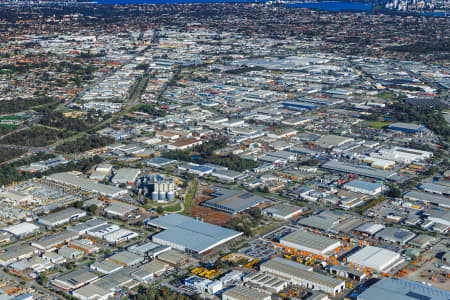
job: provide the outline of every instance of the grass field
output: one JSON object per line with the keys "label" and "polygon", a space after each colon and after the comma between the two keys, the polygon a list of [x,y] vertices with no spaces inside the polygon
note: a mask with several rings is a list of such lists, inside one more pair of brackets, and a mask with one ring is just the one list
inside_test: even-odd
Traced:
{"label": "grass field", "polygon": [[164,211],[167,212],[175,212],[180,210],[181,208],[181,207],[180,203],[176,203],[178,204],[172,206],[164,207]]}
{"label": "grass field", "polygon": [[193,200],[198,186],[198,182],[196,181],[195,181],[192,186],[191,190],[189,192],[186,196],[184,204],[184,209],[182,213],[182,214],[187,215],[189,215]]}
{"label": "grass field", "polygon": [[391,124],[392,124],[392,122],[382,121],[365,121],[365,122],[368,126],[376,129],[380,129]]}

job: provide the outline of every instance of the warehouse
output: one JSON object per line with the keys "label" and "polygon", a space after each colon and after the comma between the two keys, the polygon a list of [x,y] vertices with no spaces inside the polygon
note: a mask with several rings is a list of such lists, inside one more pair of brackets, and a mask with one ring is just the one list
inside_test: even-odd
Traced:
{"label": "warehouse", "polygon": [[168,264],[154,260],[150,262],[143,265],[138,268],[135,272],[131,273],[131,276],[135,279],[140,282],[144,282],[152,279],[162,274],[171,268]]}
{"label": "warehouse", "polygon": [[61,173],[56,173],[46,177],[46,180],[60,185],[63,187],[71,186],[72,187],[77,188],[84,192],[90,192],[97,193],[104,196],[111,197],[117,197],[121,195],[125,195],[129,192],[127,190],[108,185],[97,183],[86,178],[81,177],[68,172]]}
{"label": "warehouse", "polygon": [[341,146],[347,143],[354,141],[354,139],[352,138],[334,135],[324,135],[317,139],[314,143],[315,145],[322,148],[329,149],[333,148],[337,146]]}
{"label": "warehouse", "polygon": [[214,192],[211,195],[215,197],[202,203],[203,206],[223,211],[227,213],[234,214],[238,213],[245,210],[257,205],[265,201],[265,199],[259,196],[254,195],[247,192],[244,192],[226,189],[220,188],[215,188]]}
{"label": "warehouse", "polygon": [[284,289],[288,285],[287,281],[271,275],[263,272],[253,272],[255,273],[251,273],[245,277],[243,279],[244,282],[250,282],[251,284],[259,286],[266,290],[267,290],[273,293],[278,293]]}
{"label": "warehouse", "polygon": [[435,195],[423,192],[415,191],[410,191],[404,195],[404,198],[408,200],[417,201],[434,204],[435,205],[446,208],[450,208],[450,198],[442,196]]}
{"label": "warehouse", "polygon": [[31,242],[31,246],[32,246],[40,250],[47,252],[52,251],[64,245],[64,244],[76,239],[79,238],[79,234],[69,231],[65,230],[54,234],[49,236],[46,236],[37,240]]}
{"label": "warehouse", "polygon": [[401,278],[383,278],[358,295],[357,300],[371,300],[388,299],[411,300],[446,300],[450,299],[450,292],[427,285],[422,283]]}
{"label": "warehouse", "polygon": [[302,230],[298,230],[287,235],[280,239],[281,244],[291,248],[297,249],[319,255],[327,256],[333,253],[335,249],[341,246],[342,243],[338,240],[333,239],[320,235],[308,232]]}
{"label": "warehouse", "polygon": [[122,168],[117,171],[117,172],[112,179],[113,184],[134,184],[137,178],[140,173],[140,170],[135,168]]}
{"label": "warehouse", "polygon": [[386,227],[385,225],[372,222],[367,222],[354,229],[355,231],[367,236],[368,235],[372,236]]}
{"label": "warehouse", "polygon": [[55,227],[63,225],[82,218],[87,216],[87,215],[86,211],[80,209],[74,208],[71,207],[57,212],[44,217],[39,218],[39,223],[48,227]]}
{"label": "warehouse", "polygon": [[356,193],[360,193],[373,196],[378,194],[382,192],[383,190],[383,185],[379,183],[375,183],[366,181],[358,180],[352,180],[352,181],[345,183],[343,186],[345,189]]}
{"label": "warehouse", "polygon": [[420,234],[418,235],[410,241],[407,243],[410,245],[419,248],[424,248],[430,245],[436,240],[434,237],[424,234]]}
{"label": "warehouse", "polygon": [[397,243],[400,245],[405,245],[405,244],[416,236],[416,234],[402,228],[392,227],[388,227],[375,234],[375,237],[393,243]]}
{"label": "warehouse", "polygon": [[222,294],[222,300],[269,300],[271,299],[271,295],[267,293],[260,292],[260,291],[243,286],[236,286],[230,289],[229,289]]}
{"label": "warehouse", "polygon": [[18,260],[29,258],[38,253],[39,251],[36,249],[30,246],[25,244],[20,244],[22,245],[15,245],[5,248],[3,248],[1,253],[0,254],[0,265],[2,266],[6,266]]}
{"label": "warehouse", "polygon": [[304,208],[298,206],[286,204],[281,203],[264,209],[262,213],[268,216],[278,219],[287,220],[296,216],[299,216],[304,210]]}
{"label": "warehouse", "polygon": [[0,229],[4,231],[10,233],[16,237],[17,238],[23,238],[34,234],[39,232],[40,228],[37,226],[31,223],[24,222],[19,224],[9,226],[2,229]]}
{"label": "warehouse", "polygon": [[450,188],[446,186],[443,185],[426,182],[421,184],[420,185],[418,188],[424,191],[429,193],[441,195],[450,196]]}
{"label": "warehouse", "polygon": [[65,291],[71,291],[81,287],[97,279],[99,277],[95,273],[87,271],[82,269],[78,269],[69,273],[55,278],[51,281],[53,285]]}
{"label": "warehouse", "polygon": [[432,157],[433,153],[428,151],[424,151],[415,149],[399,147],[393,147],[389,149],[385,148],[381,149],[376,152],[370,154],[370,156],[376,157],[388,160],[390,160],[402,163],[411,163],[417,161],[423,161]]}
{"label": "warehouse", "polygon": [[81,235],[85,234],[90,230],[92,230],[101,226],[107,224],[107,221],[97,218],[93,218],[83,223],[74,224],[66,229],[73,232],[75,232]]}
{"label": "warehouse", "polygon": [[345,287],[345,281],[343,281],[317,273],[312,270],[312,267],[308,267],[293,261],[277,257],[263,263],[260,267],[261,271],[280,276],[289,279],[292,284],[301,286],[309,289],[322,291],[332,295],[335,295],[343,291]]}
{"label": "warehouse", "polygon": [[189,262],[189,256],[183,253],[176,250],[170,249],[166,251],[165,251],[157,256],[158,260],[165,262],[173,266],[179,267],[187,265]]}
{"label": "warehouse", "polygon": [[219,180],[225,182],[233,182],[243,174],[241,173],[236,171],[230,170],[216,170],[211,174]]}
{"label": "warehouse", "polygon": [[140,245],[136,244],[128,248],[128,251],[143,256],[155,257],[164,252],[170,250],[170,247],[156,244],[151,242],[147,242],[145,243]]}
{"label": "warehouse", "polygon": [[331,160],[321,165],[321,168],[331,171],[336,172],[341,172],[350,174],[354,174],[366,177],[371,178],[382,180],[397,181],[401,179],[395,172],[387,171],[377,169],[367,166],[361,165],[357,165],[349,163],[342,162],[335,160]]}
{"label": "warehouse", "polygon": [[243,233],[218,226],[206,223],[178,214],[171,214],[147,221],[147,224],[155,227],[165,229],[165,230],[152,236],[152,241],[162,245],[166,245],[178,250],[197,253],[203,253],[242,235]]}
{"label": "warehouse", "polygon": [[137,237],[139,236],[139,234],[130,230],[122,228],[118,230],[104,235],[104,239],[109,243],[114,244],[119,244]]}
{"label": "warehouse", "polygon": [[113,255],[109,257],[108,257],[107,261],[108,260],[126,267],[138,264],[144,261],[143,257],[128,251],[120,251],[122,252],[117,252]]}
{"label": "warehouse", "polygon": [[401,131],[401,132],[414,134],[422,132],[426,129],[425,126],[421,125],[418,125],[411,123],[396,122],[388,126],[387,129],[395,131]]}
{"label": "warehouse", "polygon": [[347,258],[347,262],[365,268],[370,268],[380,272],[387,272],[397,265],[404,261],[402,257],[398,253],[385,249],[377,247],[371,246],[367,246]]}
{"label": "warehouse", "polygon": [[114,296],[114,292],[109,290],[104,289],[94,284],[90,284],[88,285],[80,288],[74,291],[73,292],[73,296],[81,300],[104,300],[109,299]]}
{"label": "warehouse", "polygon": [[104,210],[107,214],[123,218],[127,216],[129,214],[133,212],[139,208],[137,207],[132,205],[124,202],[114,201],[112,201]]}

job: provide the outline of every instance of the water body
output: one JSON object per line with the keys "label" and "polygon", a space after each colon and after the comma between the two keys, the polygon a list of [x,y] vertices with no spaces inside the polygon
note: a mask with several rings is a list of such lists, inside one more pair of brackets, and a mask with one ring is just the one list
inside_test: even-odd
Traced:
{"label": "water body", "polygon": [[319,2],[315,3],[303,3],[287,4],[283,6],[287,7],[306,8],[313,9],[329,11],[335,12],[348,11],[350,10],[355,11],[370,11],[372,8],[372,6],[367,4],[362,3],[342,2]]}

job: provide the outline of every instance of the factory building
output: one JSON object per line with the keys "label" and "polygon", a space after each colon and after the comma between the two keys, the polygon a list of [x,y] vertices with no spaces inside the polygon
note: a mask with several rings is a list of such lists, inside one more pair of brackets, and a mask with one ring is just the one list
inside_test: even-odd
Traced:
{"label": "factory building", "polygon": [[398,253],[382,248],[371,246],[367,246],[347,258],[347,262],[364,268],[370,268],[377,271],[382,272],[387,272],[396,266],[404,261],[404,259]]}
{"label": "factory building", "polygon": [[270,216],[277,219],[287,220],[293,217],[298,216],[304,211],[304,208],[298,206],[281,203],[267,208],[262,211],[262,213],[268,216]]}
{"label": "factory building", "polygon": [[327,256],[333,253],[335,249],[336,249],[342,245],[341,241],[333,239],[320,235],[308,232],[302,230],[298,230],[287,235],[280,239],[280,243],[288,247],[304,251],[323,256]]}
{"label": "factory building", "polygon": [[392,243],[396,243],[400,245],[405,245],[405,244],[416,236],[416,234],[407,230],[402,228],[392,227],[388,227],[375,234],[375,237]]}
{"label": "factory building", "polygon": [[263,263],[260,267],[261,271],[280,276],[289,280],[292,284],[301,286],[309,289],[322,291],[334,296],[335,295],[343,291],[345,287],[345,281],[343,281],[317,273],[313,271],[312,267],[308,267],[290,260],[277,257]]}

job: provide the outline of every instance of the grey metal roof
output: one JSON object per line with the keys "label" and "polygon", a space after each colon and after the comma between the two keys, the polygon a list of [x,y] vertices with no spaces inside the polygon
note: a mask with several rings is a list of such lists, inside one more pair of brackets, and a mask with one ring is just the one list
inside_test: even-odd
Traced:
{"label": "grey metal roof", "polygon": [[171,242],[175,244],[184,246],[186,248],[200,253],[204,252],[226,240],[242,235],[242,233],[218,226],[198,221],[194,219],[178,214],[171,214],[148,221],[148,224],[157,227],[167,229],[153,236],[154,237]]}
{"label": "grey metal roof", "polygon": [[258,300],[265,299],[269,297],[269,294],[263,293],[257,290],[253,289],[243,286],[236,286],[231,289],[230,289],[223,293],[223,295],[231,297],[235,299],[250,300]]}
{"label": "grey metal roof", "polygon": [[73,217],[80,215],[86,215],[86,211],[79,209],[70,207],[65,209],[48,215],[40,218],[39,222],[43,224],[48,225],[54,224],[68,220],[66,221],[68,221]]}
{"label": "grey metal roof", "polygon": [[86,191],[96,192],[103,195],[113,197],[118,196],[116,195],[127,193],[127,190],[108,185],[102,184],[97,183],[85,178],[77,176],[73,174],[66,172],[61,173],[56,173],[46,177],[50,180],[62,183],[67,184],[78,187]]}
{"label": "grey metal roof", "polygon": [[287,235],[280,239],[280,243],[289,242],[298,245],[300,250],[303,247],[307,247],[321,252],[340,241],[333,239],[320,235],[308,232],[302,230],[298,230]]}
{"label": "grey metal roof", "polygon": [[327,276],[311,271],[305,266],[301,264],[288,260],[282,258],[276,257],[266,262],[261,265],[265,268],[286,274],[286,275],[310,281],[315,282],[318,284],[329,287],[333,289],[342,284],[340,280]]}
{"label": "grey metal roof", "polygon": [[370,167],[362,165],[357,165],[349,163],[342,162],[335,160],[330,160],[322,165],[321,168],[333,171],[356,174],[367,177],[384,180],[398,180],[399,176],[394,172],[380,170]]}
{"label": "grey metal roof", "polygon": [[358,296],[357,300],[373,300],[384,299],[407,300],[446,300],[450,299],[450,292],[410,280],[398,278],[384,278],[370,287]]}
{"label": "grey metal roof", "polygon": [[401,244],[404,244],[410,240],[415,237],[415,234],[407,230],[402,228],[392,227],[388,227],[375,234],[376,239],[377,238],[381,238],[392,242],[397,242]]}
{"label": "grey metal roof", "polygon": [[201,205],[217,209],[222,210],[229,213],[236,213],[247,209],[260,203],[265,201],[265,199],[247,192],[238,191],[220,188],[216,188],[212,195],[217,196],[214,198],[203,202]]}
{"label": "grey metal roof", "polygon": [[450,198],[442,196],[439,196],[423,192],[415,191],[410,191],[404,195],[404,198],[417,201],[429,202],[441,206],[446,207],[450,207]]}

